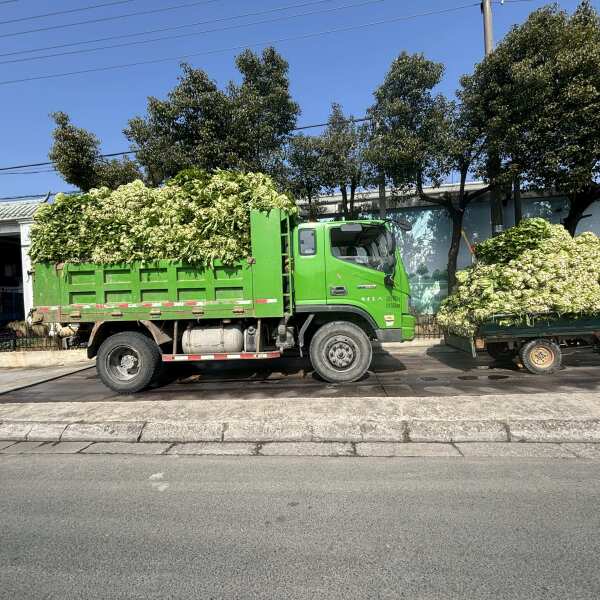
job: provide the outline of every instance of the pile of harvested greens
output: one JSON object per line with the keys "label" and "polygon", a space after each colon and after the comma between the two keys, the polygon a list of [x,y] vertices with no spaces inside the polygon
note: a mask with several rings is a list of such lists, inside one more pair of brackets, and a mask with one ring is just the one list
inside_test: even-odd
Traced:
{"label": "pile of harvested greens", "polygon": [[113,191],[103,188],[76,195],[58,194],[54,202],[40,207],[36,213],[32,233],[30,255],[33,262],[72,262],[127,263],[138,260],[149,261],[160,259],[179,260],[201,265],[209,265],[218,259],[228,266],[250,255],[250,210],[255,209],[266,211],[279,207],[293,213],[297,209],[289,197],[278,192],[272,180],[264,174],[221,171],[209,174],[197,169],[191,169],[182,172],[162,187],[152,188],[139,181],[124,185]]}
{"label": "pile of harvested greens", "polygon": [[561,316],[592,315],[600,313],[600,238],[592,233],[584,233],[572,238],[561,225],[552,225],[541,218],[526,220],[496,237],[479,244],[474,251],[478,262],[472,267],[457,273],[457,286],[453,294],[444,301],[437,317],[440,324],[451,332],[461,335],[472,335],[480,324],[493,318],[501,324],[527,322],[539,315],[554,315]]}

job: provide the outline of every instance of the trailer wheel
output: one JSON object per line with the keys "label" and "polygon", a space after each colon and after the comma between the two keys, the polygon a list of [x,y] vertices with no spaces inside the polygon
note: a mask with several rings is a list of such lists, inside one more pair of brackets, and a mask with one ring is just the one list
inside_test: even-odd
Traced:
{"label": "trailer wheel", "polygon": [[519,353],[522,364],[530,373],[537,374],[549,374],[553,373],[559,369],[562,363],[562,355],[560,347],[555,343],[549,340],[542,339],[538,339],[529,342],[522,346]]}
{"label": "trailer wheel", "polygon": [[135,393],[144,389],[153,381],[161,366],[161,357],[159,349],[153,340],[138,332],[120,332],[109,337],[102,343],[98,351],[96,362],[97,371],[102,382],[113,391],[123,394]]}
{"label": "trailer wheel", "polygon": [[502,362],[506,362],[510,361],[517,355],[516,351],[510,348],[506,342],[493,342],[486,344],[486,350],[489,355],[496,360]]}
{"label": "trailer wheel", "polygon": [[369,339],[365,332],[358,326],[352,323],[341,321],[336,321],[325,324],[317,330],[310,343],[310,357],[313,368],[323,379],[331,383],[341,383],[357,381],[366,373],[371,363],[372,355],[372,347]]}

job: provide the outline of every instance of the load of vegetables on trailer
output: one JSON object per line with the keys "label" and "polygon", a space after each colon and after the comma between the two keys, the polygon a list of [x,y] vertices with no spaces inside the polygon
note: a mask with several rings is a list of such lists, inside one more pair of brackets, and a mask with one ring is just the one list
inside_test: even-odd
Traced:
{"label": "load of vegetables on trailer", "polygon": [[558,318],[600,315],[600,238],[592,233],[584,233],[572,238],[563,226],[552,224],[540,217],[525,220],[501,234],[476,246],[475,251],[476,262],[473,266],[457,274],[458,283],[454,291],[444,302],[438,314],[438,322],[451,333],[466,336],[474,336],[481,325],[492,320],[498,325],[511,325],[532,323],[533,319],[553,317]]}
{"label": "load of vegetables on trailer", "polygon": [[82,194],[58,194],[53,203],[44,205],[37,211],[31,234],[32,240],[30,254],[33,263],[81,263],[90,262],[110,264],[166,259],[208,266],[217,260],[226,265],[232,265],[250,255],[250,214],[252,210],[267,211],[278,208],[293,214],[296,210],[293,200],[278,191],[272,179],[261,173],[244,173],[218,170],[210,174],[198,169],[189,169],[181,172],[161,187],[148,187],[141,181],[135,181],[112,191],[107,188],[94,189]]}
{"label": "load of vegetables on trailer", "polygon": [[588,347],[600,348],[600,239],[592,233],[584,233],[574,238],[560,225],[553,225],[542,219],[528,219],[500,235],[475,246],[475,265],[458,274],[458,284],[453,294],[446,299],[438,315],[439,322],[446,330],[445,337],[448,344],[476,356],[476,348],[485,346],[486,352],[498,361],[511,361],[518,356],[523,367],[533,374],[549,374],[561,368],[563,351],[575,352]]}

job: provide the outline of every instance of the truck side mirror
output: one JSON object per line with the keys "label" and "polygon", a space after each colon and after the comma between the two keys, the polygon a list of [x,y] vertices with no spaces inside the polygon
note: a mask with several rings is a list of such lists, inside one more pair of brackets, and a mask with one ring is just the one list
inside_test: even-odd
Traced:
{"label": "truck side mirror", "polygon": [[392,275],[390,274],[386,274],[384,278],[384,285],[387,287],[393,287],[394,285],[394,280]]}

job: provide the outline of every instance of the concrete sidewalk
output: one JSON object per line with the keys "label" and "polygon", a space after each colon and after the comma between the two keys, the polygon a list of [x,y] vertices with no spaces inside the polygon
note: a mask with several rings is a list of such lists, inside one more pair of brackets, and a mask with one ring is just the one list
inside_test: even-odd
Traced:
{"label": "concrete sidewalk", "polygon": [[600,442],[600,396],[596,393],[565,393],[561,394],[522,394],[444,397],[293,398],[282,401],[265,398],[237,400],[205,400],[15,403],[0,405],[0,440],[13,441],[132,442],[185,443],[217,442],[261,444],[279,442],[330,443],[334,442],[351,444],[385,442],[397,444],[430,442],[445,443],[468,442],[562,442],[573,443]]}

